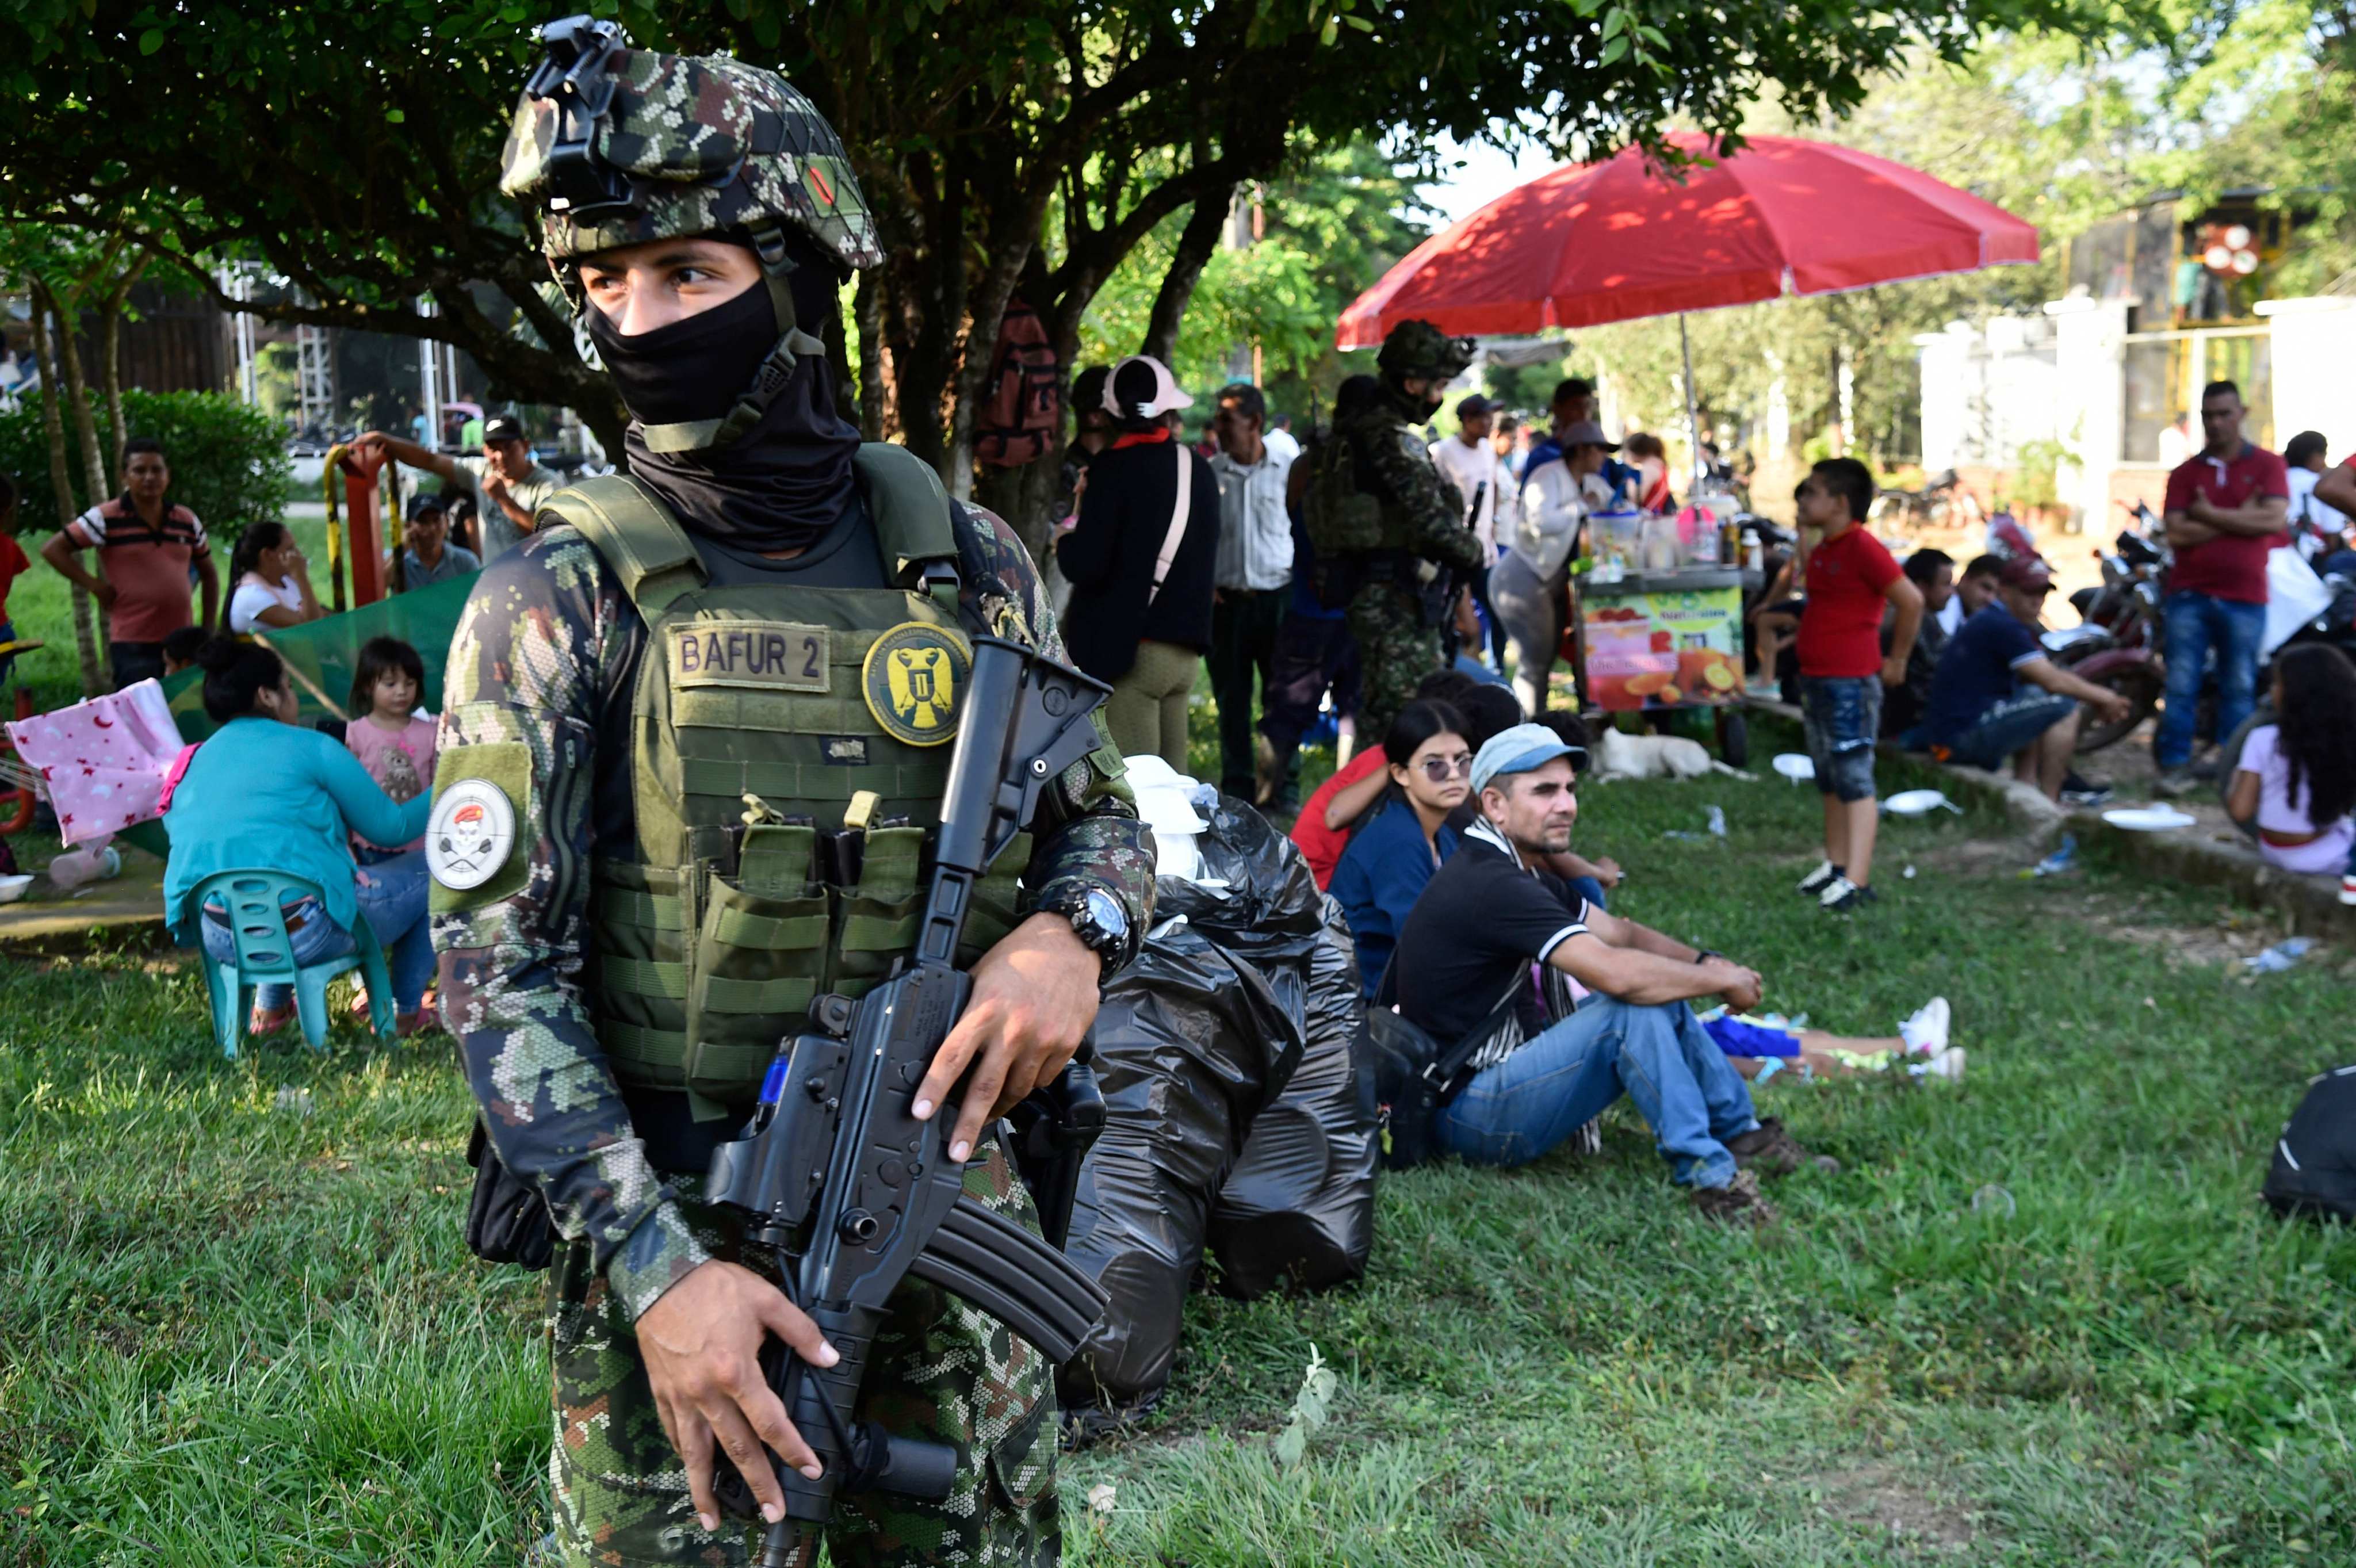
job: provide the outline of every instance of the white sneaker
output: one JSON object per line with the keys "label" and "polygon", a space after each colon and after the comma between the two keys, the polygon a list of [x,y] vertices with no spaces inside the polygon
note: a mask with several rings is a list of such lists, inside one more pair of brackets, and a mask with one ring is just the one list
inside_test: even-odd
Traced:
{"label": "white sneaker", "polygon": [[1804,895],[1818,895],[1832,882],[1840,878],[1841,874],[1827,859],[1820,862],[1817,867],[1796,886],[1796,891]]}
{"label": "white sneaker", "polygon": [[2356,874],[2347,874],[2342,875],[2339,896],[2339,902],[2343,906],[2356,907]]}
{"label": "white sneaker", "polygon": [[1909,1065],[1909,1071],[1912,1076],[1936,1078],[1960,1083],[1965,1078],[1967,1054],[1964,1047],[1948,1047],[1926,1062]]}
{"label": "white sneaker", "polygon": [[1935,997],[1901,1026],[1900,1034],[1910,1056],[1934,1057],[1948,1047],[1952,1008],[1944,997]]}
{"label": "white sneaker", "polygon": [[1857,908],[1870,897],[1865,891],[1844,875],[1837,875],[1823,886],[1817,896],[1818,906],[1824,910],[1846,913]]}

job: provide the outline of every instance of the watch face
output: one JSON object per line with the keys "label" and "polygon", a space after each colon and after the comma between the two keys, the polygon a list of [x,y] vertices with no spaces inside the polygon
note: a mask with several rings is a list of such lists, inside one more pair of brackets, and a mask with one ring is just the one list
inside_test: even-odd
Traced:
{"label": "watch face", "polygon": [[1091,923],[1102,933],[1116,941],[1125,940],[1128,929],[1125,914],[1117,900],[1101,889],[1090,889],[1086,896],[1085,911]]}

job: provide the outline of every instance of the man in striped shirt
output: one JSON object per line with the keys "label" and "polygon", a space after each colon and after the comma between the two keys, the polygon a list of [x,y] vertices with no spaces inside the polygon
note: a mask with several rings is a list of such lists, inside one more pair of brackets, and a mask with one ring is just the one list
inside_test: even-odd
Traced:
{"label": "man in striped shirt", "polygon": [[[126,492],[90,509],[43,544],[43,559],[107,608],[112,671],[116,689],[164,674],[163,642],[170,634],[190,625],[191,569],[202,592],[202,616],[194,624],[209,627],[214,620],[220,589],[204,527],[192,511],[167,499],[170,469],[160,443],[150,437],[134,437],[125,443],[123,464]],[[100,573],[86,570],[80,557],[83,549],[99,551]]]}

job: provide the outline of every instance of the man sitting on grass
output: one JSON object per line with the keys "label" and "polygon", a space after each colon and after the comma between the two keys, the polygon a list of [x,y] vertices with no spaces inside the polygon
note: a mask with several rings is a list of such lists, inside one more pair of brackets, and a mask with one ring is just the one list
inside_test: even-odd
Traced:
{"label": "man sitting on grass", "polygon": [[2052,580],[2042,559],[2011,558],[2002,564],[1996,601],[1969,618],[1948,644],[1935,672],[1922,729],[1931,754],[1944,760],[1995,770],[2010,762],[2016,778],[2039,788],[2050,800],[2061,799],[2081,726],[2083,703],[2090,704],[2108,722],[2125,717],[2130,706],[2126,697],[2071,673],[2050,660],[2036,629]]}
{"label": "man sitting on grass", "polygon": [[[1715,1219],[1772,1219],[1751,1167],[1783,1175],[1813,1159],[1774,1122],[1756,1118],[1748,1088],[1686,1003],[1719,996],[1739,1012],[1758,1005],[1762,982],[1755,972],[1593,907],[1532,863],[1567,850],[1577,812],[1570,747],[1542,725],[1523,724],[1490,738],[1473,760],[1470,779],[1483,813],[1420,896],[1399,933],[1394,967],[1400,1015],[1442,1042],[1486,1041],[1472,1060],[1473,1076],[1437,1115],[1440,1144],[1470,1162],[1513,1166],[1541,1157],[1626,1091],[1655,1132],[1657,1147],[1700,1211]],[[1597,993],[1559,1023],[1547,1024],[1530,979],[1532,963],[1550,964]]]}

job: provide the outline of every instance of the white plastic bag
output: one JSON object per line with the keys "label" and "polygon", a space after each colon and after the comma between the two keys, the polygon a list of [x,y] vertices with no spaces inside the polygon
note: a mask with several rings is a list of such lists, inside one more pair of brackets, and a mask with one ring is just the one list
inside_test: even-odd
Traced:
{"label": "white plastic bag", "polygon": [[2276,548],[2267,553],[2268,596],[2261,658],[2270,656],[2290,635],[2329,608],[2332,595],[2311,566],[2292,548]]}

